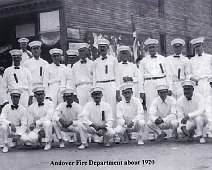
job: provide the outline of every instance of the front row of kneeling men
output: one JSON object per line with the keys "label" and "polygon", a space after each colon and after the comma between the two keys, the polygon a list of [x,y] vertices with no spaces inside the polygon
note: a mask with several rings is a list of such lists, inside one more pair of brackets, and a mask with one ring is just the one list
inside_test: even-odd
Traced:
{"label": "front row of kneeling men", "polygon": [[[190,140],[197,136],[200,140],[200,143],[206,143],[203,134],[203,128],[208,123],[211,127],[211,97],[208,98],[208,101],[204,101],[201,95],[195,93],[194,84],[191,80],[185,80],[182,84],[184,95],[176,101],[173,97],[168,96],[168,85],[157,85],[158,96],[154,99],[149,111],[149,115],[145,119],[143,108],[141,102],[138,98],[133,97],[133,84],[129,83],[123,84],[120,89],[124,98],[117,104],[116,117],[113,116],[111,105],[101,100],[105,90],[97,86],[91,88],[90,92],[93,100],[87,103],[83,108],[78,104],[74,102],[74,91],[71,89],[66,89],[62,92],[63,96],[64,102],[59,104],[54,111],[53,102],[45,98],[45,91],[44,87],[37,87],[33,89],[36,100],[33,104],[26,108],[19,104],[21,94],[21,90],[15,89],[10,91],[12,103],[8,104],[3,108],[0,121],[0,128],[3,133],[3,152],[8,152],[9,144],[8,139],[11,138],[14,144],[19,145],[23,144],[30,145],[39,145],[43,142],[45,145],[44,150],[49,150],[55,133],[59,141],[59,147],[65,147],[63,132],[69,132],[76,133],[77,139],[81,140],[81,145],[78,149],[83,149],[88,147],[88,133],[101,138],[105,146],[110,146],[111,139],[114,137],[120,139],[123,143],[127,143],[129,133],[134,132],[138,132],[138,145],[144,145],[143,137],[146,126],[148,128],[149,140],[161,139],[166,138],[167,134],[163,130],[172,129],[172,137],[178,139],[182,136]],[[209,78],[209,82],[212,88],[212,78]]]}

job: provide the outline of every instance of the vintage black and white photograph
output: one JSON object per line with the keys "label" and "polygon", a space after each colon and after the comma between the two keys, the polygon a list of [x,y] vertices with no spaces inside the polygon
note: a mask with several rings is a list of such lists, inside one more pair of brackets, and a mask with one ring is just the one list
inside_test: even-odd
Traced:
{"label": "vintage black and white photograph", "polygon": [[0,0],[0,170],[149,170],[212,170],[212,0]]}

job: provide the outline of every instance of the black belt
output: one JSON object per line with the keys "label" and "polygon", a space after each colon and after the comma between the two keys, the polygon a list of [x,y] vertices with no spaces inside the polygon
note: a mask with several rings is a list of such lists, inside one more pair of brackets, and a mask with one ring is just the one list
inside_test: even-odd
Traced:
{"label": "black belt", "polygon": [[148,78],[144,78],[144,80],[153,80],[165,78],[167,76],[162,76],[164,77],[154,77]]}
{"label": "black belt", "polygon": [[115,80],[106,80],[104,81],[97,81],[97,83],[104,83],[111,82],[115,82]]}

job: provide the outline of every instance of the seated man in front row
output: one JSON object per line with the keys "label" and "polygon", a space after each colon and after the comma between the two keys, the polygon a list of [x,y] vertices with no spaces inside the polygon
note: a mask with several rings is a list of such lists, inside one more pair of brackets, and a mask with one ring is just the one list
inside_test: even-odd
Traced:
{"label": "seated man in front row", "polygon": [[[200,137],[200,143],[205,143],[205,140],[203,136],[203,129],[206,124],[207,123],[206,118],[204,115],[205,108],[204,107],[204,102],[203,98],[200,94],[196,93],[194,93],[194,89],[195,85],[193,81],[187,80],[185,80],[182,84],[184,95],[180,97],[177,101],[177,109],[178,117],[180,124],[178,128],[178,134],[188,137],[188,140],[193,140],[193,137],[198,137],[199,139]],[[196,129],[196,135],[194,136],[195,132]]]}
{"label": "seated man in front row", "polygon": [[63,97],[65,98],[65,102],[59,104],[56,108],[56,109],[54,113],[53,119],[52,119],[54,123],[53,124],[55,131],[60,143],[60,147],[63,148],[65,147],[64,142],[63,135],[62,137],[61,131],[66,132],[71,132],[76,133],[77,137],[77,139],[80,139],[81,137],[82,142],[86,143],[87,138],[82,133],[82,128],[83,124],[80,122],[80,118],[82,110],[82,108],[79,104],[74,102],[74,91],[71,89],[66,89],[62,91]]}
{"label": "seated man in front row", "polygon": [[163,130],[173,129],[172,130],[172,135],[175,139],[177,136],[177,128],[178,126],[176,108],[176,101],[173,97],[169,96],[168,97],[168,92],[169,86],[165,85],[157,85],[156,88],[159,96],[155,98],[154,99],[149,110],[149,116],[147,124],[150,130],[149,135],[149,140],[155,140],[155,133],[156,133],[158,138],[161,139],[165,138],[167,135]]}
{"label": "seated man in front row", "polygon": [[[93,101],[89,102],[84,106],[82,114],[83,118],[84,128],[84,135],[88,136],[87,135],[87,133],[92,134],[96,134],[99,136],[103,136],[103,141],[105,146],[110,146],[110,140],[115,134],[113,127],[112,129],[114,119],[111,106],[107,103],[103,101],[102,102],[103,90],[101,87],[95,86],[96,87],[92,87],[90,91],[93,99]],[[80,149],[83,149],[88,146],[87,142],[81,145]]]}
{"label": "seated man in front row", "polygon": [[19,104],[20,97],[22,92],[18,89],[12,89],[10,92],[12,103],[10,104],[4,105],[6,106],[2,109],[2,113],[0,117],[0,129],[2,130],[3,144],[3,151],[4,153],[8,152],[9,144],[8,138],[12,138],[13,141],[17,142],[21,140],[24,141],[24,140],[22,137],[25,132],[26,134],[27,128],[27,114],[26,110],[23,106]]}
{"label": "seated man in front row", "polygon": [[37,141],[41,143],[41,142],[45,142],[45,146],[44,150],[46,151],[50,149],[51,149],[52,133],[52,122],[51,122],[53,114],[54,108],[53,102],[48,99],[45,99],[45,88],[42,86],[38,86],[40,87],[35,87],[33,90],[36,100],[33,104],[28,107],[28,123],[30,131],[30,137],[29,142],[36,143]]}
{"label": "seated man in front row", "polygon": [[128,135],[127,133],[133,132],[137,132],[139,133],[138,140],[138,145],[142,145],[144,144],[142,135],[144,134],[145,123],[144,118],[144,114],[143,107],[141,102],[138,98],[132,97],[133,93],[133,84],[131,83],[127,83],[120,86],[120,89],[122,92],[123,97],[124,95],[124,99],[117,104],[117,126],[115,129],[116,135],[117,133],[119,137],[123,139],[125,143],[128,143]]}

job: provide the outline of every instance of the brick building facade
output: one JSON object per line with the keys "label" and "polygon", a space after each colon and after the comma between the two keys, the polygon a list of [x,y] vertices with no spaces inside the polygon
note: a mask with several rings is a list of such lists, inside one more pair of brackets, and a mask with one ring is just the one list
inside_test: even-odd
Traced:
{"label": "brick building facade", "polygon": [[[68,0],[33,0],[29,1],[23,0],[4,0],[0,2],[0,21],[3,22],[7,20],[13,21],[19,16],[21,17],[14,23],[18,24],[23,22],[20,18],[22,17],[29,21],[31,16],[31,22],[35,23],[35,35],[29,38],[32,40],[41,38],[39,17],[39,13],[59,10],[60,28],[60,38],[59,45],[65,52],[69,47],[69,43],[72,43],[86,41],[89,33],[94,33],[106,35],[108,37],[116,37],[118,40],[120,36],[123,44],[132,45],[133,40],[132,35],[132,21],[131,14],[133,14],[133,21],[135,24],[138,36],[141,43],[148,37],[156,38],[160,40],[160,53],[166,55],[172,54],[172,48],[170,44],[171,40],[178,37],[182,38],[188,43],[183,53],[192,54],[192,50],[189,44],[190,39],[200,36],[206,37],[205,50],[207,52],[212,53],[212,0],[138,0]],[[14,35],[9,38],[14,38],[16,42],[18,38]],[[16,47],[17,43],[13,42],[11,46]],[[15,24],[8,25],[7,26],[15,27]],[[14,29],[10,29],[8,31],[14,31]],[[5,45],[1,43],[0,46]],[[0,35],[1,37],[5,35]]]}

